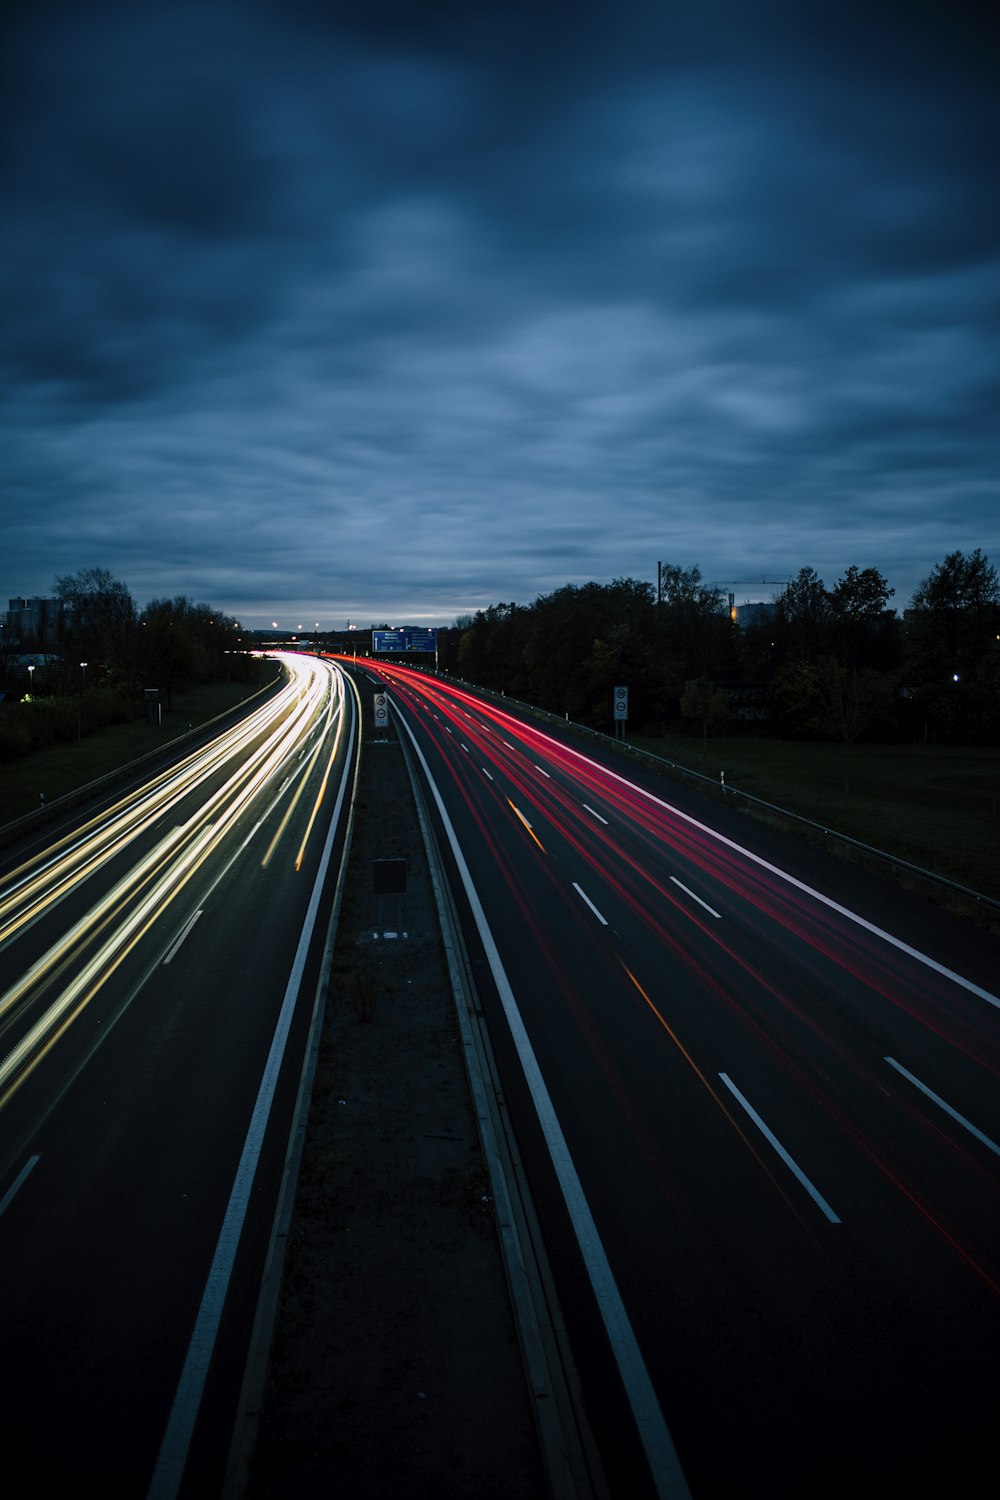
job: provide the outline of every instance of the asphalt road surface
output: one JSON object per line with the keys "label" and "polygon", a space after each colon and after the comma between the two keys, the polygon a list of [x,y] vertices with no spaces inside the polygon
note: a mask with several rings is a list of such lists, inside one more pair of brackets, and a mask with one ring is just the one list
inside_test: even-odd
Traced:
{"label": "asphalt road surface", "polygon": [[838,1496],[862,1483],[892,1494],[991,1494],[1000,1329],[1000,1028],[995,940],[844,864],[647,773],[635,764],[430,675],[385,663],[371,669],[385,684],[428,783],[456,886],[466,891],[469,932],[491,1031],[615,1494]]}
{"label": "asphalt road surface", "polygon": [[221,1488],[239,1386],[342,850],[342,824],[358,743],[355,696],[335,666],[306,658],[288,658],[288,685],[249,718],[112,804],[79,815],[34,843],[6,851],[0,875],[0,1272],[3,1361],[0,1396],[4,1492],[11,1495],[216,1496]]}

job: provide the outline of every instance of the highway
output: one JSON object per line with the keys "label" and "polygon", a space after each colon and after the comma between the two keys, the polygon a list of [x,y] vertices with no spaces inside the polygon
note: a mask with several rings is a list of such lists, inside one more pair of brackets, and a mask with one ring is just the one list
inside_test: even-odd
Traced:
{"label": "highway", "polygon": [[83,1492],[151,1499],[219,1494],[320,971],[360,744],[355,692],[331,663],[288,655],[285,685],[246,718],[143,782],[6,853],[0,871],[0,1275],[4,1361],[0,1396],[5,1494],[57,1496]]}
{"label": "highway", "polygon": [[487,1018],[583,1380],[586,1402],[616,1496],[843,1495],[862,1483],[890,1494],[987,1494],[1000,1383],[1000,1020],[995,940],[850,866],[650,773],[637,762],[449,681],[385,661],[364,666],[389,689],[400,732],[425,780],[456,888],[465,891],[467,934]]}

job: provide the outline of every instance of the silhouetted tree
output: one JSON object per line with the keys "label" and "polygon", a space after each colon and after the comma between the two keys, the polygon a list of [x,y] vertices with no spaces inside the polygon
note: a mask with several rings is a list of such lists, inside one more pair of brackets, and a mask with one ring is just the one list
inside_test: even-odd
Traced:
{"label": "silhouetted tree", "polygon": [[831,648],[833,612],[823,581],[811,566],[802,568],[775,599],[772,626],[772,637],[775,642],[777,661],[812,662]]}
{"label": "silhouetted tree", "polygon": [[730,718],[729,704],[724,692],[717,684],[706,678],[685,682],[681,698],[680,711],[684,720],[696,722],[700,728],[704,751],[707,745],[707,738],[710,728],[714,734],[728,725]]}
{"label": "silhouetted tree", "polygon": [[1000,581],[994,567],[978,548],[968,557],[958,550],[946,556],[918,586],[905,617],[906,682],[924,718],[924,733],[929,737],[994,741],[1000,736]]}
{"label": "silhouetted tree", "polygon": [[830,664],[830,658],[811,660],[796,658],[787,662],[776,672],[771,687],[771,703],[774,725],[781,734],[800,739],[824,739],[829,737],[828,700],[825,667]]}
{"label": "silhouetted tree", "polygon": [[658,634],[663,647],[676,658],[678,671],[682,681],[703,677],[717,679],[728,672],[736,639],[736,631],[725,605],[725,595],[719,587],[703,584],[700,568],[696,565],[686,569],[668,563],[661,566]]}
{"label": "silhouetted tree", "polygon": [[140,617],[138,656],[145,686],[162,688],[169,706],[174,691],[196,683],[234,674],[242,678],[248,658],[241,650],[237,622],[204,604],[195,604],[182,595],[170,600],[153,600]]}
{"label": "silhouetted tree", "polygon": [[889,602],[895,592],[877,569],[871,567],[860,570],[852,565],[829,593],[829,601],[834,618],[837,654],[848,669],[859,670],[868,667],[887,669],[898,664],[900,644],[899,626],[895,614],[889,608]]}
{"label": "silhouetted tree", "polygon": [[171,706],[173,693],[195,679],[197,674],[196,643],[187,618],[188,603],[181,595],[176,600],[153,600],[142,613],[139,629],[139,659],[144,688],[159,688],[167,706]]}
{"label": "silhouetted tree", "polygon": [[74,574],[57,577],[53,586],[54,595],[63,605],[62,620],[63,643],[71,678],[75,675],[74,661],[86,661],[90,684],[104,682],[113,688],[127,691],[134,687],[137,614],[132,597],[126,585],[104,568],[86,568]]}

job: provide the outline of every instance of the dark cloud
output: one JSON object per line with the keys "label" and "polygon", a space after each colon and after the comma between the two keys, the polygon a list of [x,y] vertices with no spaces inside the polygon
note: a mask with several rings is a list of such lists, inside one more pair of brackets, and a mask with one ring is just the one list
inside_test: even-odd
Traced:
{"label": "dark cloud", "polygon": [[955,547],[997,553],[997,353],[1000,292],[997,43],[983,8],[959,5],[642,4],[184,3],[39,4],[12,11],[4,46],[0,365],[5,403],[3,592],[45,592],[55,574],[100,564],[124,577],[139,600],[183,591],[255,620],[284,611],[326,618],[449,618],[496,599],[526,599],[563,582],[654,573],[665,556],[719,579],[786,575],[809,562],[834,581],[850,564],[880,567],[903,602],[935,563]]}

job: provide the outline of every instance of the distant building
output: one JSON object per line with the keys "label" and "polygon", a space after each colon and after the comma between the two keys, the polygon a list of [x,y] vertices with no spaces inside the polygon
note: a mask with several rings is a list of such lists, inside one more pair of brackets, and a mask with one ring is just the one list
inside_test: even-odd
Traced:
{"label": "distant building", "polygon": [[40,597],[28,598],[9,598],[5,621],[8,644],[13,645],[31,642],[46,646],[55,646],[58,641],[63,606],[60,600]]}
{"label": "distant building", "polygon": [[773,617],[775,610],[775,605],[773,601],[735,604],[730,596],[729,614],[732,620],[741,629],[746,629],[749,625],[765,622]]}

